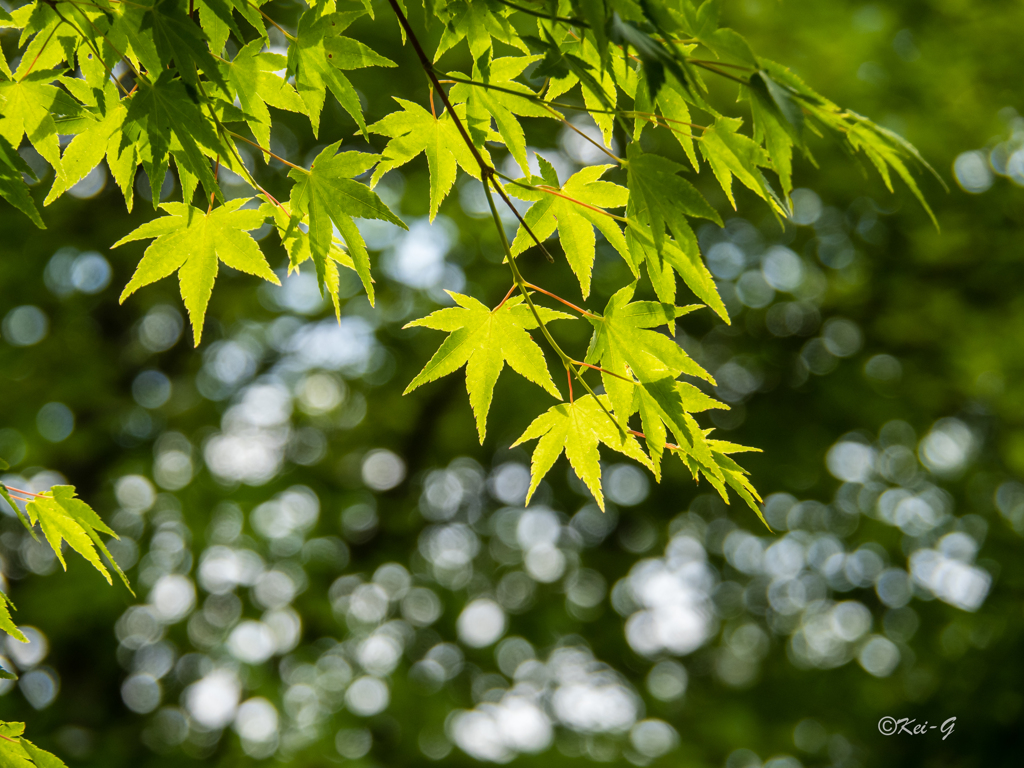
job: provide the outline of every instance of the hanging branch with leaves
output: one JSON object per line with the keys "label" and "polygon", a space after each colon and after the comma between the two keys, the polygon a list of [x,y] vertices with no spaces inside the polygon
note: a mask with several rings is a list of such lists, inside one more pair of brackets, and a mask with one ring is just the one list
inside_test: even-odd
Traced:
{"label": "hanging branch with leaves", "polygon": [[[425,0],[425,29],[413,27],[402,0],[307,0],[306,7],[258,0],[45,0],[0,11],[0,30],[10,31],[0,62],[0,195],[41,228],[45,222],[25,180],[36,176],[19,151],[30,145],[54,173],[47,206],[105,161],[130,211],[138,168],[146,173],[156,216],[114,244],[151,240],[120,299],[175,272],[198,346],[220,262],[273,283],[279,281],[252,231],[272,223],[292,271],[311,266],[340,318],[339,269],[353,270],[374,303],[373,263],[355,219],[373,219],[406,226],[372,189],[385,174],[424,155],[429,169],[429,214],[434,218],[462,172],[482,183],[513,286],[493,309],[474,297],[451,294],[455,304],[410,324],[449,333],[407,392],[465,367],[467,391],[482,442],[496,381],[505,365],[559,401],[530,423],[516,444],[535,440],[530,495],[563,452],[603,508],[599,443],[642,464],[660,479],[665,454],[677,455],[695,480],[705,478],[727,502],[734,493],[760,516],[759,495],[732,454],[751,449],[714,439],[695,415],[725,406],[699,388],[716,382],[674,340],[677,319],[705,307],[728,324],[729,314],[700,252],[693,221],[722,222],[719,214],[689,179],[709,171],[734,208],[736,182],[758,196],[780,220],[789,215],[795,150],[813,162],[807,137],[828,134],[874,166],[890,190],[895,174],[928,209],[912,171],[928,167],[914,148],[892,132],[825,99],[783,66],[756,55],[736,31],[719,25],[716,0]],[[348,33],[365,16],[394,30],[412,47],[425,76],[421,102],[397,99],[397,110],[368,121],[348,71],[397,64]],[[588,299],[599,238],[611,245],[632,275],[600,312],[586,309],[527,279],[526,253],[566,259]],[[323,119],[329,93],[378,152],[342,151],[338,140],[321,151],[308,168],[270,149],[275,109],[305,115],[314,135],[349,131]],[[99,519],[85,513],[67,489],[55,491],[28,504],[29,523],[40,522],[50,544],[64,540],[97,565]],[[593,143],[610,162],[585,167],[564,180],[544,158],[531,159],[525,118],[556,121]],[[266,167],[246,160],[250,154],[288,167],[289,195],[279,200],[261,183]],[[555,335],[563,321],[591,325],[589,349],[569,353]],[[644,134],[657,129],[673,137],[688,165],[644,149]],[[230,171],[251,187],[250,196],[228,200],[219,170]],[[723,92],[747,104],[749,123],[714,106]],[[599,140],[582,132],[566,115],[587,112],[601,131]],[[164,182],[173,165],[183,198],[160,204]],[[441,65],[447,52],[469,48],[468,72]],[[565,389],[556,384],[537,334],[565,371]],[[498,206],[506,206],[519,224],[514,237],[507,239]],[[493,157],[508,154],[521,176],[500,173]],[[421,42],[439,35],[432,57]],[[677,304],[681,289],[700,303]],[[511,198],[530,204],[521,214]]]}

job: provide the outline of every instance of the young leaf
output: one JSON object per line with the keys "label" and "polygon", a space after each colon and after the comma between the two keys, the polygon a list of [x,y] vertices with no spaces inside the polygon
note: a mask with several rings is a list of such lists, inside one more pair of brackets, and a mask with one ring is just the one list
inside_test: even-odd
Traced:
{"label": "young leaf", "polygon": [[[557,399],[562,399],[552,380],[541,349],[526,331],[538,328],[537,320],[521,296],[510,298],[493,311],[471,297],[448,291],[459,306],[440,309],[423,318],[410,322],[406,327],[424,327],[445,331],[450,334],[423,369],[410,383],[403,394],[451,373],[466,365],[466,383],[481,443],[486,435],[486,421],[496,382],[505,364],[525,378],[540,386]],[[538,306],[540,317],[545,323],[560,319],[573,319],[572,315]]]}
{"label": "young leaf", "polygon": [[257,39],[242,47],[231,62],[223,65],[233,95],[237,97],[248,124],[259,144],[265,147],[270,147],[271,115],[267,105],[297,113],[306,113],[306,106],[293,86],[275,73],[286,68],[287,58],[278,54],[260,52],[264,41]]}
{"label": "young leaf", "polygon": [[99,558],[99,551],[103,554],[125,585],[131,591],[128,581],[100,538],[98,532],[118,538],[117,534],[105,524],[89,506],[75,496],[75,489],[71,486],[54,486],[51,490],[37,496],[25,506],[32,524],[39,523],[46,538],[65,571],[66,566],[61,547],[64,540],[84,557],[112,584],[110,574]]}
{"label": "young leaf", "polygon": [[[299,217],[286,211],[283,204],[273,204],[268,201],[259,209],[273,219],[282,243],[289,256],[289,275],[293,270],[298,271],[301,264],[312,258],[308,232],[303,230]],[[340,321],[341,306],[339,265],[356,272],[354,262],[338,240],[334,237],[326,260],[325,287],[331,297],[337,319]]]}
{"label": "young leaf", "polygon": [[20,80],[0,82],[0,134],[13,149],[19,147],[23,137],[27,136],[32,145],[53,168],[58,177],[63,175],[61,163],[56,117],[72,117],[81,114],[81,108],[67,93],[51,84],[60,73],[55,70],[45,71],[34,71]]}
{"label": "young leaf", "polygon": [[642,152],[637,143],[633,141],[627,149],[628,186],[631,202],[641,223],[650,227],[655,249],[660,251],[665,241],[666,226],[677,241],[685,241],[691,232],[686,216],[696,216],[708,219],[722,226],[721,218],[693,185],[678,175],[683,167],[666,158]]}
{"label": "young leaf", "polygon": [[492,49],[492,38],[516,47],[523,48],[515,29],[507,19],[509,9],[489,0],[458,0],[449,4],[451,16],[446,25],[434,57],[435,62],[447,51],[460,43],[463,39],[467,40],[474,62],[479,60]]}
{"label": "young leaf", "polygon": [[387,136],[391,139],[385,149],[371,179],[371,185],[375,186],[384,174],[407,163],[422,153],[427,156],[430,182],[430,221],[434,219],[441,203],[449,193],[456,178],[458,164],[474,176],[479,176],[479,166],[469,152],[450,115],[446,113],[439,118],[413,102],[395,98],[404,109],[388,115],[368,128],[369,132]]}
{"label": "young leaf", "polygon": [[770,165],[769,159],[762,148],[751,139],[737,132],[742,122],[739,118],[718,117],[713,125],[705,129],[700,146],[701,152],[708,161],[713,171],[734,209],[736,205],[732,190],[732,176],[736,177],[746,186],[767,201],[773,201],[764,179],[756,167]]}
{"label": "young leaf", "polygon": [[[568,262],[579,281],[584,299],[589,295],[596,248],[595,226],[633,269],[633,264],[626,241],[616,221],[601,211],[606,208],[619,208],[625,206],[628,198],[627,189],[613,183],[599,180],[612,165],[587,166],[569,178],[563,186],[559,187],[557,176],[553,178],[555,190],[561,194],[526,189],[516,185],[509,185],[509,193],[521,199],[535,201],[524,216],[526,224],[537,238],[543,241],[557,229]],[[522,224],[511,246],[513,255],[517,255],[533,245],[534,241]],[[551,181],[534,177],[530,182],[535,186],[549,187]],[[554,169],[550,167],[549,174],[555,174]],[[543,165],[548,162],[540,158]]]}
{"label": "young leaf", "polygon": [[[518,117],[523,116],[553,119],[559,116],[529,98],[534,93],[525,86],[515,81],[525,68],[540,58],[539,56],[501,57],[490,62],[486,75],[482,74],[479,69],[474,69],[474,77],[495,87],[458,83],[451,90],[449,97],[456,104],[466,103],[466,114],[472,136],[478,145],[482,145],[490,133],[492,120],[497,128],[497,132],[524,173],[529,173],[525,134]],[[520,97],[509,91],[516,91],[525,95]]]}
{"label": "young leaf", "polygon": [[353,151],[338,153],[340,141],[325,148],[314,160],[309,171],[295,169],[288,175],[297,182],[291,192],[292,210],[299,215],[308,216],[310,246],[321,290],[325,289],[326,265],[333,238],[333,225],[337,227],[348,249],[372,306],[374,299],[369,257],[364,241],[351,217],[369,218],[386,221],[405,229],[409,229],[368,186],[352,179],[373,167],[379,161],[380,155]]}
{"label": "young leaf", "polygon": [[653,302],[630,302],[635,286],[627,286],[616,293],[609,301],[602,319],[587,318],[595,329],[585,362],[599,365],[603,369],[602,380],[620,424],[625,429],[631,415],[639,408],[652,458],[656,461],[665,448],[665,427],[671,430],[681,448],[696,456],[702,467],[718,475],[711,454],[685,400],[693,401],[692,390],[679,386],[676,378],[681,374],[699,377],[714,384],[714,379],[700,366],[670,337],[651,329],[661,325],[673,326],[675,319],[693,310],[695,306],[679,307]]}
{"label": "young leaf", "polygon": [[183,9],[184,0],[157,0],[144,15],[140,31],[151,33],[157,52],[165,66],[173,63],[184,82],[194,87],[197,85],[200,72],[226,90],[226,85],[199,27]]}
{"label": "young leaf", "polygon": [[223,201],[223,194],[212,171],[211,164],[206,158],[230,157],[232,153],[222,142],[209,118],[202,113],[182,82],[175,79],[171,70],[164,70],[152,85],[141,79],[138,83],[139,90],[131,100],[125,120],[125,131],[121,134],[118,155],[134,142],[149,178],[154,209],[158,205],[162,183],[168,166],[168,156],[174,139],[183,150],[179,156],[184,159],[188,171],[200,179],[206,192]]}
{"label": "young leaf", "polygon": [[366,136],[367,130],[358,95],[349,80],[343,75],[342,71],[374,66],[393,67],[397,66],[394,62],[374,52],[362,43],[339,34],[362,12],[332,13],[318,17],[320,11],[311,7],[300,18],[295,40],[289,45],[287,65],[289,75],[294,74],[296,88],[307,108],[314,135],[318,135],[320,116],[328,88]]}
{"label": "young leaf", "polygon": [[0,196],[29,217],[37,227],[44,229],[45,225],[42,220],[22,174],[27,174],[34,178],[34,173],[24,160],[12,147],[6,138],[0,135]]}
{"label": "young leaf", "polygon": [[15,624],[11,615],[10,611],[15,608],[14,604],[6,594],[0,591],[0,629],[21,642],[25,643],[29,642],[27,637],[23,633]]}
{"label": "young leaf", "polygon": [[608,408],[611,400],[605,395],[582,397],[571,403],[554,406],[533,421],[512,447],[534,439],[540,438],[531,460],[531,481],[526,500],[527,505],[541,481],[564,450],[572,468],[593,494],[600,508],[604,511],[604,499],[600,482],[601,472],[598,445],[601,443],[649,467],[650,461],[632,435],[619,429],[603,410],[597,399]]}
{"label": "young leaf", "polygon": [[207,213],[184,203],[166,203],[159,206],[169,215],[146,223],[117,242],[113,248],[134,240],[157,238],[146,250],[133,276],[120,296],[121,303],[139,288],[152,283],[178,271],[181,293],[191,321],[195,346],[200,342],[206,310],[218,271],[218,259],[233,268],[279,285],[280,281],[270,268],[257,243],[247,232],[259,228],[265,220],[265,214],[257,210],[240,210],[246,199],[236,199]]}

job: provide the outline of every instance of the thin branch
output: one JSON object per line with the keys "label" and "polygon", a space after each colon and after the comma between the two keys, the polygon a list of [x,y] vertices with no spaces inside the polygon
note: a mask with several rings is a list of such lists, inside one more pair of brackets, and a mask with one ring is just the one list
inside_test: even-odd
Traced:
{"label": "thin branch", "polygon": [[528,282],[524,284],[530,289],[535,290],[556,300],[584,316],[596,319],[603,319],[602,317],[583,309],[537,285]]}
{"label": "thin branch", "polygon": [[572,381],[572,374],[571,370],[567,366],[566,371],[570,404],[574,404],[574,399]]}
{"label": "thin branch", "polygon": [[552,15],[538,11],[504,0],[496,0],[500,3],[515,10],[519,11],[538,18],[565,23],[589,29],[590,25],[582,19]]}
{"label": "thin branch", "polygon": [[276,154],[269,149],[264,147],[257,143],[237,133],[225,128],[225,131],[232,136],[243,141],[248,144],[256,148],[290,168],[301,171],[308,174],[308,170],[291,162]]}
{"label": "thin branch", "polygon": [[513,283],[509,290],[505,296],[492,312],[496,312],[502,308],[518,287],[514,280]]}
{"label": "thin branch", "polygon": [[290,33],[279,24],[257,5],[253,1],[249,0],[248,4],[255,9],[269,22],[276,28],[291,42],[294,42],[298,39]]}
{"label": "thin branch", "polygon": [[534,185],[525,183],[506,176],[499,172],[495,172],[498,176],[512,184],[528,190],[541,192],[564,199],[582,207],[604,215],[621,222],[628,223],[628,219],[595,206],[589,204],[567,195],[556,189],[545,185]]}
{"label": "thin branch", "polygon": [[[609,150],[589,136],[568,120],[560,115],[558,116],[566,126],[604,153],[621,166],[623,164],[623,160],[615,155]],[[548,107],[552,112],[556,112],[553,108]]]}
{"label": "thin branch", "polygon": [[[128,94],[127,89],[114,74],[112,68],[108,66],[104,60],[102,55],[91,39],[87,37],[81,28],[70,20],[54,5],[53,10],[62,21],[73,27],[85,43],[90,47],[97,59],[104,68],[108,75],[127,97]],[[85,17],[88,22],[93,23],[88,17]],[[101,35],[106,42],[106,37],[101,34]]]}
{"label": "thin branch", "polygon": [[749,80],[745,80],[726,72],[723,72],[712,66],[707,63],[703,63],[698,61],[692,61],[695,65],[725,78],[736,82],[742,85],[749,86],[750,84]]}
{"label": "thin branch", "polygon": [[750,66],[725,62],[717,61],[688,58],[687,61],[694,64],[701,65],[709,64],[718,66],[727,67],[749,71],[756,69]]}
{"label": "thin branch", "polygon": [[20,489],[8,485],[4,487],[6,487],[9,492],[29,497],[37,497],[43,495],[40,494]]}
{"label": "thin branch", "polygon": [[577,365],[583,366],[609,375],[635,385],[637,382],[626,377],[603,368],[599,366],[580,361],[572,361]]}
{"label": "thin branch", "polygon": [[[646,435],[642,432],[630,429],[631,430],[627,430],[628,433],[634,436],[646,439]],[[677,445],[672,443],[665,443],[665,448],[672,450],[685,450]]]}

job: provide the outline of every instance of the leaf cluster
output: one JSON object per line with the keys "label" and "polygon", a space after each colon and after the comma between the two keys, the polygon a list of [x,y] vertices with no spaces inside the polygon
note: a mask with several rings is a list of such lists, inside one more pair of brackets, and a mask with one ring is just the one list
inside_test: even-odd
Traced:
{"label": "leaf cluster", "polygon": [[[451,294],[456,304],[411,324],[449,333],[409,390],[466,367],[467,388],[482,441],[497,379],[505,364],[561,402],[536,419],[519,441],[537,439],[531,493],[562,451],[602,505],[598,443],[626,454],[660,476],[665,452],[677,455],[695,479],[703,477],[728,501],[730,489],[757,512],[759,496],[730,455],[742,448],[712,439],[694,415],[724,406],[699,387],[716,383],[675,341],[676,320],[703,305],[729,323],[727,309],[702,258],[694,230],[696,221],[722,222],[692,176],[708,172],[735,209],[737,182],[762,200],[780,221],[791,213],[794,152],[814,163],[808,138],[827,135],[868,160],[890,188],[895,174],[925,203],[912,171],[926,165],[916,150],[896,135],[825,99],[782,65],[757,56],[739,33],[719,23],[718,0],[425,0],[425,18],[439,43],[428,55],[399,0],[388,0],[404,41],[412,44],[429,80],[422,104],[399,99],[396,110],[369,123],[349,73],[357,69],[397,65],[352,35],[353,23],[380,10],[370,1],[308,0],[288,28],[278,4],[246,0],[29,2],[0,17],[0,28],[18,31],[17,55],[0,64],[0,193],[39,226],[44,224],[23,178],[33,172],[17,150],[30,146],[54,170],[49,205],[105,160],[130,210],[138,168],[147,176],[154,208],[163,212],[114,244],[151,240],[121,298],[176,272],[198,346],[220,263],[276,284],[280,281],[252,232],[272,225],[294,271],[311,260],[322,292],[331,294],[340,317],[339,267],[354,270],[371,302],[375,301],[370,256],[356,219],[374,219],[406,227],[373,190],[383,175],[424,155],[429,169],[429,217],[435,217],[461,171],[483,183],[514,283],[510,296],[492,309],[472,297]],[[534,247],[553,258],[546,244],[554,235],[588,299],[599,238],[622,258],[633,278],[596,314],[526,281],[517,262]],[[341,151],[341,141],[328,144],[307,167],[271,151],[274,109],[304,115],[317,136],[329,94],[349,116],[365,141],[381,143],[380,151]],[[585,167],[561,180],[550,162],[527,155],[533,121],[555,121],[579,132],[569,113],[589,113],[601,134],[588,137],[612,162]],[[575,356],[563,350],[548,324],[570,319],[593,326],[589,349]],[[286,200],[265,189],[257,162],[285,165],[291,186]],[[530,205],[508,244],[494,198],[512,208],[512,196]],[[649,149],[653,130],[673,137],[686,164]],[[566,372],[568,392],[558,391],[537,334]],[[183,200],[160,204],[160,190],[173,164]],[[248,184],[251,192],[229,200],[221,168]],[[499,173],[492,158],[506,153],[521,172],[515,178]],[[746,113],[724,106],[721,86],[734,90]],[[451,51],[469,51],[469,66],[453,70]],[[70,499],[56,496],[36,509],[69,509]],[[574,315],[539,305],[541,295],[571,308]],[[680,282],[701,304],[679,303]],[[648,288],[655,300],[633,299]]]}

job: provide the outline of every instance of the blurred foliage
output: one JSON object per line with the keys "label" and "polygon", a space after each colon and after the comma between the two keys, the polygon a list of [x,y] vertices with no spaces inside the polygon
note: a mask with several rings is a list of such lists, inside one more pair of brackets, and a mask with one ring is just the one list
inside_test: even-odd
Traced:
{"label": "blurred foliage", "polygon": [[[610,466],[605,515],[563,463],[540,487],[526,517],[519,511],[528,455],[508,447],[530,422],[534,386],[502,377],[482,448],[461,383],[442,380],[400,396],[426,359],[419,330],[400,327],[446,303],[444,287],[497,304],[509,286],[479,186],[459,185],[428,227],[429,183],[423,158],[385,176],[377,191],[412,226],[407,240],[365,230],[378,276],[376,310],[347,283],[340,327],[309,274],[288,276],[279,290],[228,272],[211,300],[203,348],[190,349],[174,285],[158,285],[116,306],[142,248],[105,249],[144,220],[141,211],[126,215],[112,184],[57,201],[46,210],[48,230],[37,231],[9,207],[0,208],[2,457],[13,465],[3,482],[39,491],[67,478],[123,539],[107,543],[142,599],[105,586],[82,561],[68,560],[69,577],[5,515],[0,550],[17,621],[34,642],[5,653],[22,678],[0,697],[0,718],[26,721],[34,741],[74,765],[237,764],[276,755],[300,766],[355,760],[367,765],[475,764],[475,754],[544,766],[580,762],[728,766],[962,765],[1011,765],[1022,744],[1022,535],[1024,528],[1024,430],[1017,359],[1024,324],[1015,280],[1024,196],[1024,127],[1019,85],[1019,5],[996,2],[815,3],[723,2],[723,17],[767,57],[786,62],[815,89],[905,135],[950,184],[950,193],[924,180],[941,232],[907,193],[890,194],[826,141],[813,146],[818,167],[795,163],[795,219],[783,228],[740,189],[738,210],[765,212],[700,231],[701,242],[735,322],[729,328],[707,317],[682,319],[678,341],[721,382],[716,394],[734,409],[712,414],[721,436],[765,449],[747,461],[776,535],[767,535],[752,516],[723,506],[671,464],[659,486],[624,466]],[[398,63],[399,70],[351,73],[372,115],[394,95],[421,103],[424,86],[411,50],[393,46],[394,31],[360,20],[357,36]],[[876,726],[883,715],[957,724],[952,735],[882,736]],[[286,116],[273,140],[302,158],[319,149],[305,122]],[[624,265],[599,246],[592,307],[622,283]],[[593,163],[585,143],[552,131],[549,157]],[[328,102],[320,142],[356,131],[346,112]],[[577,284],[568,265],[530,263],[556,293]],[[515,702],[535,702],[555,726],[548,749],[543,723]],[[701,190],[724,215],[730,208],[722,192],[703,179]],[[654,134],[655,149],[684,160],[672,136]],[[498,616],[507,622],[504,644],[484,642]],[[266,242],[272,266],[282,274],[287,256]],[[509,723],[505,733],[487,723],[491,712]]]}

